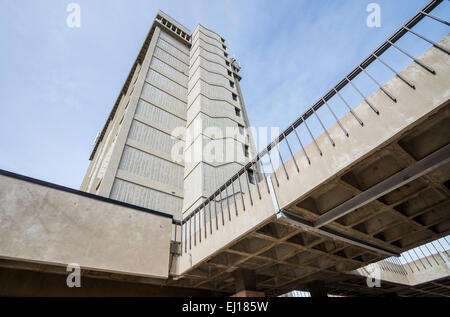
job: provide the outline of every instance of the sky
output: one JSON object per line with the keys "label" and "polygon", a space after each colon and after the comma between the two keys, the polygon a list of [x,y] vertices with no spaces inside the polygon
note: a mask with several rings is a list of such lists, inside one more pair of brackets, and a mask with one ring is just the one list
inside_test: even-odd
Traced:
{"label": "sky", "polygon": [[[0,0],[0,168],[17,173],[77,189],[80,185],[87,168],[95,137],[100,132],[153,21],[158,10],[162,10],[191,30],[199,23],[215,31],[225,38],[230,56],[235,56],[241,65],[241,85],[251,126],[277,126],[284,128],[308,108],[366,57],[402,24],[426,4],[426,0],[379,0],[381,23],[380,27],[368,27],[366,20],[370,13],[365,10],[372,1],[358,0],[275,1],[255,0],[237,1],[231,0],[211,1],[88,0],[69,1],[59,0]],[[436,41],[448,33],[448,29],[432,19],[417,25],[417,31]],[[79,28],[67,27],[67,5],[72,2],[79,4],[81,9],[81,24]],[[432,13],[448,21],[450,16],[450,5],[446,1]],[[385,56],[400,70],[411,61],[389,53]],[[372,70],[381,84],[393,75],[383,70]],[[418,56],[428,47],[428,43],[416,44],[416,39],[410,49]],[[366,83],[361,83],[362,90],[369,94],[375,88]],[[403,45],[408,45],[409,38],[405,37]],[[313,133],[320,134],[316,124]]]}

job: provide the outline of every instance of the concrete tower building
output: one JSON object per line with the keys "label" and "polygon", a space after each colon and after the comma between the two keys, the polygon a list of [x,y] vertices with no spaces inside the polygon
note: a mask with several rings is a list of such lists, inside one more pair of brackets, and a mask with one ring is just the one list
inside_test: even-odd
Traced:
{"label": "concrete tower building", "polygon": [[[81,190],[144,207],[172,214],[177,219],[181,219],[183,214],[192,210],[248,161],[256,153],[251,134],[239,82],[241,78],[238,74],[240,67],[237,62],[229,57],[225,40],[215,32],[199,24],[192,33],[178,22],[159,11],[122,89],[100,134],[90,157],[91,162],[81,186]],[[254,181],[249,173],[250,182]]]}

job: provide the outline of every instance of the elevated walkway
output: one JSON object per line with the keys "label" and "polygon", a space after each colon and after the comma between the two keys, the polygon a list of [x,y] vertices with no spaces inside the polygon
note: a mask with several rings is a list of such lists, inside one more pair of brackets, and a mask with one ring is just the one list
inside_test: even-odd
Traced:
{"label": "elevated walkway", "polygon": [[[301,148],[294,156],[280,164],[268,181],[262,179],[256,184],[245,183],[246,170],[236,176],[218,190],[210,201],[219,222],[208,228],[210,202],[206,202],[183,223],[181,241],[181,255],[175,274],[184,277],[177,281],[193,287],[201,287],[233,292],[233,271],[238,268],[256,270],[257,289],[269,295],[279,295],[294,289],[306,289],[307,282],[328,279],[391,256],[398,256],[401,252],[448,234],[450,229],[449,199],[450,159],[450,74],[448,50],[450,46],[450,35],[436,44],[441,48],[432,47],[407,67],[308,145]],[[235,204],[231,201],[228,206],[218,207],[214,197],[226,196],[239,176],[251,191]],[[276,157],[282,157],[279,143],[273,143],[266,154],[266,171]],[[261,163],[262,155],[249,168]],[[290,140],[288,155],[293,147]]]}

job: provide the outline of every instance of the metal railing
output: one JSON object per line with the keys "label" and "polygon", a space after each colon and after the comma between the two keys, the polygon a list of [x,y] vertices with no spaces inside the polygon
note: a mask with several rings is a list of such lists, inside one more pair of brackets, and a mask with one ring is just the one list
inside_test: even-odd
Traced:
{"label": "metal railing", "polygon": [[[374,263],[379,266],[382,270],[398,274],[405,276],[437,267],[441,265],[449,265],[446,263],[450,263],[450,244],[449,235],[417,247],[413,248],[401,253],[399,257],[390,257]],[[366,266],[358,270],[364,271],[366,275],[370,275],[370,273]]]}
{"label": "metal railing", "polygon": [[[385,261],[395,261],[401,265],[409,275],[409,271],[412,273],[419,271],[425,270],[432,267],[441,265],[443,263],[448,263],[450,260],[450,256],[449,249],[450,243],[447,236],[436,240],[415,248],[411,249],[407,251],[403,252],[399,258],[389,258]],[[406,266],[410,269],[406,270]],[[447,245],[446,247],[445,242]]]}
{"label": "metal railing", "polygon": [[280,297],[311,297],[311,296],[310,292],[306,291],[293,290],[293,291],[287,293],[279,296]]}
{"label": "metal railing", "polygon": [[[264,157],[275,179],[275,185],[279,187],[279,181],[271,155],[274,151],[283,169],[285,178],[289,181],[289,176],[279,147],[283,142],[287,147],[287,152],[293,160],[298,174],[300,170],[295,158],[292,147],[287,138],[288,135],[293,134],[299,145],[299,150],[303,152],[308,164],[312,164],[297,130],[301,125],[305,127],[318,152],[322,157],[323,153],[316,140],[306,120],[310,117],[315,117],[329,140],[332,146],[336,145],[317,112],[324,105],[339,126],[343,134],[349,138],[349,134],[329,104],[330,98],[337,96],[348,111],[360,125],[364,127],[364,122],[358,117],[340,91],[349,84],[373,112],[379,115],[379,110],[367,98],[352,80],[363,72],[393,103],[397,102],[396,97],[388,91],[367,71],[367,67],[377,60],[409,87],[414,90],[416,85],[403,77],[381,57],[386,50],[392,47],[409,58],[430,73],[435,74],[434,69],[420,61],[404,49],[394,44],[408,32],[420,39],[429,43],[443,52],[450,55],[449,51],[437,43],[412,30],[415,25],[424,18],[427,17],[448,26],[448,22],[432,15],[429,13],[443,1],[441,0],[432,0],[424,8],[419,11],[350,72],[326,93],[322,96],[287,128],[243,167],[231,177],[211,195],[207,198],[181,221],[175,223],[181,226],[181,250],[186,252],[197,244],[197,240],[201,241],[203,235],[205,239],[213,233],[213,223],[215,219],[215,229],[219,231],[219,215],[223,226],[225,224],[224,215],[227,210],[230,222],[232,217],[229,206],[233,203],[238,217],[237,204],[241,204],[245,212],[244,194],[248,193],[251,206],[254,199],[260,199],[265,190],[270,194],[270,189],[267,179],[270,174],[265,172],[264,166],[261,162]],[[256,186],[258,197],[252,197],[251,188]],[[255,175],[255,185],[251,182],[249,173]],[[216,208],[219,203],[219,212]]]}

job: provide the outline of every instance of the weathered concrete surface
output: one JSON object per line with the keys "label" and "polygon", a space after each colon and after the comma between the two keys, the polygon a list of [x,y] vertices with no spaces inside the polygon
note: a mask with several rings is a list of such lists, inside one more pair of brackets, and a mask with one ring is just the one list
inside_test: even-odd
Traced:
{"label": "weathered concrete surface", "polygon": [[1,175],[0,180],[0,258],[64,266],[70,263],[77,263],[84,269],[94,270],[160,278],[168,278],[168,272],[172,219],[110,203]]}

